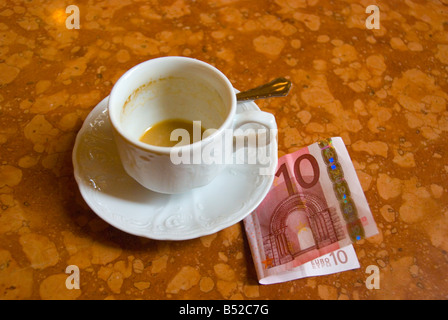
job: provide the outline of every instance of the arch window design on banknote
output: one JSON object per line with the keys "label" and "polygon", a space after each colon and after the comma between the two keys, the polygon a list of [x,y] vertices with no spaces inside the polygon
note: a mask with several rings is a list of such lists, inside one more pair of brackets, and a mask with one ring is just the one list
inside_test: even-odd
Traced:
{"label": "arch window design on banknote", "polygon": [[[263,236],[263,243],[264,249],[268,257],[272,260],[268,267],[273,267],[294,260],[294,258],[314,249],[319,248],[323,248],[344,238],[341,224],[334,208],[329,208],[324,198],[318,196],[310,193],[298,193],[288,197],[279,203],[273,212],[270,224],[269,233]],[[285,188],[281,184],[278,188]]]}

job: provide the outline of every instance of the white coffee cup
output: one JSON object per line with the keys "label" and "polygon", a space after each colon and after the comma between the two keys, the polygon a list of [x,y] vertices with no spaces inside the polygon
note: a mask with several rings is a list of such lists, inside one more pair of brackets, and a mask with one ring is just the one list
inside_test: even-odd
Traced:
{"label": "white coffee cup", "polygon": [[[246,123],[256,123],[276,132],[275,118],[272,114],[260,111],[249,111],[236,114],[237,103],[234,88],[225,75],[213,66],[199,60],[185,57],[162,57],[143,62],[126,72],[115,84],[111,92],[108,105],[109,117],[113,128],[116,145],[125,171],[143,186],[156,192],[172,194],[185,192],[208,184],[217,176],[226,165],[226,161],[210,163],[194,161],[187,163],[174,163],[171,155],[190,154],[193,161],[193,156],[201,153],[204,148],[208,150],[213,149],[220,151],[231,149],[232,140],[224,139],[229,130],[237,128]],[[161,121],[174,118],[179,118],[192,121],[200,121],[204,128],[209,129],[214,128],[213,133],[199,141],[184,146],[165,147],[150,145],[139,140],[147,128]]]}

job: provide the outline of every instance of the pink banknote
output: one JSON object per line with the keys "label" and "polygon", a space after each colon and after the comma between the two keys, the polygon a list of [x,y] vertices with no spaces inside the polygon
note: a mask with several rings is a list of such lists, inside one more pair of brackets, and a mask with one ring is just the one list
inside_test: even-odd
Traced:
{"label": "pink banknote", "polygon": [[[262,279],[275,278],[322,256],[336,252],[358,240],[378,234],[378,230],[347,150],[341,138],[337,137],[318,142],[279,159],[274,182],[268,194],[259,207],[244,220],[246,232],[260,283],[270,283]],[[354,268],[358,262],[352,259],[353,263],[346,265],[347,269]]]}

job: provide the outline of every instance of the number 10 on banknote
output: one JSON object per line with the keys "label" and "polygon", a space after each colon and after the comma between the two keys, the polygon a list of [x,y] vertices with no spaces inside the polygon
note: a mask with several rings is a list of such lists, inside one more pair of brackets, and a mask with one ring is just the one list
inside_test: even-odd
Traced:
{"label": "number 10 on banknote", "polygon": [[[256,210],[243,220],[260,282],[263,283],[262,279],[287,273],[317,258],[348,246],[358,240],[375,235],[378,231],[365,196],[346,148],[341,138],[337,137],[321,141],[280,158],[272,187],[268,194]],[[356,254],[353,255],[356,263],[352,265],[358,265]],[[348,250],[353,251],[352,245]]]}

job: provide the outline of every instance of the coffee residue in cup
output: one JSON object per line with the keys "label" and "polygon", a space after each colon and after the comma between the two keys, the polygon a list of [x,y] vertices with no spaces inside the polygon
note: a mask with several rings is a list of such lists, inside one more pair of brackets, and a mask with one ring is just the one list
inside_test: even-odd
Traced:
{"label": "coffee residue in cup", "polygon": [[[190,144],[197,141],[201,140],[202,137],[205,130],[201,125],[192,121],[183,119],[168,119],[159,122],[155,124],[148,128],[140,138],[140,141],[150,145],[164,147],[171,147],[175,146],[180,143],[183,145]],[[171,133],[177,129],[182,129],[186,130],[182,136],[177,139],[179,140],[171,141]],[[200,127],[200,135],[198,136],[199,132],[198,128],[194,131],[195,126]],[[189,137],[189,141],[182,141],[187,136]],[[188,135],[185,133],[188,132]]]}

